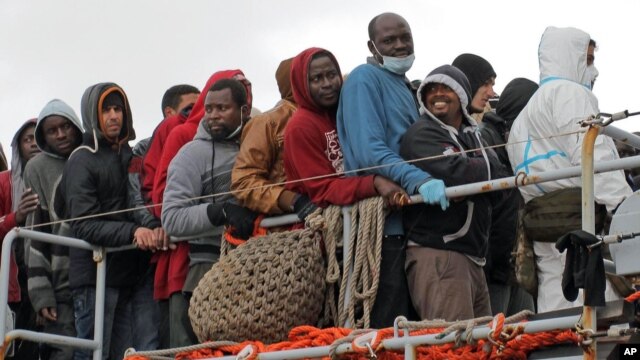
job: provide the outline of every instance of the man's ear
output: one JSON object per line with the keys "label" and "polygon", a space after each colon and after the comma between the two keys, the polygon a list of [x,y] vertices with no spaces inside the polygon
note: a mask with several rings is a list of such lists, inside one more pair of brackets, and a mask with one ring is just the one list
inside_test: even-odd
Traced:
{"label": "man's ear", "polygon": [[163,111],[165,118],[177,114],[177,113],[172,107],[168,106],[166,106]]}
{"label": "man's ear", "polygon": [[372,54],[375,58],[377,54],[378,55],[374,48],[373,43],[371,40],[368,40],[367,43],[368,48],[371,54]]}
{"label": "man's ear", "polygon": [[250,117],[250,113],[249,106],[245,104],[241,108],[241,114],[243,119],[247,119]]}

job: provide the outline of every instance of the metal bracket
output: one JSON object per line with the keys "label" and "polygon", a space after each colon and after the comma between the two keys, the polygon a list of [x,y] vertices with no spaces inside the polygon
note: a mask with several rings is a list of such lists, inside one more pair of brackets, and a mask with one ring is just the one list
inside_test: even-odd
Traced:
{"label": "metal bracket", "polygon": [[106,257],[106,249],[103,247],[101,247],[96,250],[93,250],[93,261],[97,263],[102,262]]}

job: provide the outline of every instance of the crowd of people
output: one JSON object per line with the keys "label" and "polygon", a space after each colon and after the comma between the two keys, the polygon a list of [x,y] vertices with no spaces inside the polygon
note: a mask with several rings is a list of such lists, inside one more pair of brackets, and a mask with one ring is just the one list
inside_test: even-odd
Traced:
{"label": "crowd of people", "polygon": [[[252,236],[258,217],[295,213],[301,222],[318,207],[350,204],[372,196],[383,196],[388,211],[382,245],[379,289],[371,315],[372,328],[392,327],[395,318],[461,320],[499,313],[511,315],[523,310],[549,311],[577,305],[581,299],[566,299],[562,279],[565,256],[553,244],[563,233],[543,237],[532,227],[525,231],[536,255],[536,291],[523,288],[516,279],[512,260],[519,220],[534,213],[531,203],[543,208],[553,207],[552,198],[581,187],[579,179],[564,179],[517,189],[447,199],[446,187],[580,165],[582,137],[577,121],[598,113],[597,100],[591,90],[598,73],[594,65],[595,40],[579,29],[547,27],[539,46],[540,83],[519,77],[508,83],[493,110],[488,101],[497,97],[493,89],[498,74],[482,56],[465,53],[430,71],[424,80],[411,82],[405,75],[414,62],[413,33],[403,16],[385,12],[369,21],[367,46],[372,56],[345,76],[331,51],[313,47],[282,61],[274,73],[282,99],[268,112],[252,111],[252,87],[241,69],[214,72],[201,90],[188,84],[169,88],[162,100],[163,117],[150,138],[128,145],[136,137],[127,92],[115,83],[89,85],[81,100],[81,119],[63,100],[53,99],[43,107],[38,117],[24,122],[11,142],[13,158],[0,176],[0,237],[18,225],[53,234],[78,238],[97,246],[114,247],[135,244],[137,249],[107,254],[103,358],[120,359],[129,346],[141,351],[197,344],[188,316],[189,298],[202,277],[220,257],[224,231],[243,240]],[[10,268],[9,305],[16,315],[16,327],[92,340],[96,294],[96,267],[91,251],[28,240],[16,242]],[[595,200],[604,214],[612,212],[633,191],[622,170],[595,175]],[[14,359],[90,359],[90,351],[55,345],[39,345],[23,341],[16,344]],[[619,157],[612,139],[600,136],[593,152],[597,162]],[[408,203],[410,195],[420,194],[425,203]],[[170,237],[191,239],[172,243]]]}

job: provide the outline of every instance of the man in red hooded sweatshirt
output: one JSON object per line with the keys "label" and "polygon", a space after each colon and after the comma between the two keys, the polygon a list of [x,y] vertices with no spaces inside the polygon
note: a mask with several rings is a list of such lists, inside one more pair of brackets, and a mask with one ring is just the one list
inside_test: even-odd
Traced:
{"label": "man in red hooded sweatshirt", "polygon": [[[25,188],[23,177],[23,171],[28,161],[40,152],[35,142],[34,131],[37,119],[30,119],[19,128],[11,142],[12,154],[10,170],[0,171],[0,241],[3,241],[7,233],[16,226],[24,226],[28,214],[36,210],[39,204],[38,195],[29,188]],[[10,256],[9,285],[8,301],[11,309],[15,314],[15,325],[17,329],[35,330],[35,323],[36,315],[33,309],[27,293],[27,283],[24,240],[18,238],[13,245],[14,253]],[[16,340],[14,359],[29,359],[38,357],[38,345],[31,342]]]}
{"label": "man in red hooded sweatshirt", "polygon": [[[295,57],[291,66],[291,80],[294,100],[299,105],[286,127],[284,138],[284,165],[288,183],[286,188],[297,193],[307,195],[315,205],[322,207],[330,205],[347,205],[366,198],[381,195],[392,206],[398,206],[395,200],[399,198],[395,194],[399,193],[407,196],[403,189],[389,179],[379,175],[353,176],[347,177],[340,173],[344,172],[342,152],[336,131],[336,115],[342,82],[342,77],[337,60],[329,51],[318,48],[308,48]],[[336,176],[316,178],[328,174],[337,174]],[[309,179],[311,180],[291,182],[292,180]],[[298,207],[298,202],[294,202],[294,207]],[[296,213],[301,214],[296,208]]]}
{"label": "man in red hooded sweatshirt", "polygon": [[[155,260],[157,261],[154,285],[154,300],[169,300],[169,342],[171,347],[190,345],[193,336],[187,311],[188,303],[182,293],[183,287],[189,270],[189,247],[187,242],[178,242],[175,249],[157,253]],[[201,93],[184,123],[178,124],[166,134],[162,140],[166,139],[160,147],[162,153],[157,159],[154,175],[153,189],[151,195],[152,202],[157,205],[152,208],[155,216],[161,218],[163,196],[166,183],[169,164],[183,145],[193,140],[200,122],[205,114],[204,103],[207,91]],[[203,89],[208,89],[220,79],[233,78],[242,82],[247,91],[247,101],[250,112],[251,108],[251,85],[241,70],[227,70],[214,73],[208,80]],[[159,133],[155,133],[153,142],[159,141]],[[150,161],[148,152],[145,162]]]}

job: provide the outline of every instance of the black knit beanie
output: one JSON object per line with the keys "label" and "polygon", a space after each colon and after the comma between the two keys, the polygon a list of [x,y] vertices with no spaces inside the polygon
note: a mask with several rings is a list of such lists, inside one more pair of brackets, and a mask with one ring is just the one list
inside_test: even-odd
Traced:
{"label": "black knit beanie", "polygon": [[469,81],[471,88],[471,96],[474,97],[478,89],[488,80],[492,77],[496,77],[496,73],[489,62],[483,58],[477,55],[467,53],[459,55],[451,64],[461,70],[466,76]]}
{"label": "black knit beanie", "polygon": [[103,109],[105,109],[109,107],[110,106],[118,106],[122,109],[124,110],[124,101],[121,95],[118,91],[111,91],[105,98],[102,105]]}

